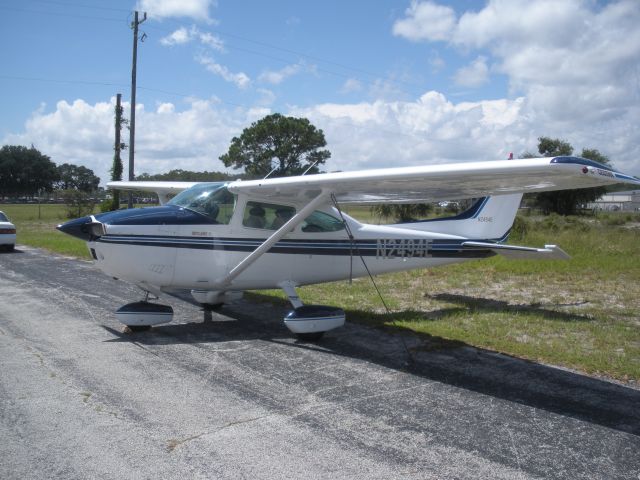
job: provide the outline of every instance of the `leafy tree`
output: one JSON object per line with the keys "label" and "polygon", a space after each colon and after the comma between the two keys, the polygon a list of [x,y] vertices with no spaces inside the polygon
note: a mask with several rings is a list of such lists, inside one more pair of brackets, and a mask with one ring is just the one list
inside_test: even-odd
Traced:
{"label": "leafy tree", "polygon": [[538,150],[541,155],[545,157],[560,156],[568,156],[572,155],[573,151],[573,147],[567,142],[563,140],[559,139],[554,139],[547,137],[538,137]]}
{"label": "leafy tree", "polygon": [[234,169],[244,168],[248,175],[254,177],[264,177],[273,169],[272,164],[274,160],[278,163],[272,176],[278,177],[302,174],[305,170],[309,169],[309,173],[319,173],[318,166],[324,163],[331,155],[328,150],[322,150],[326,143],[323,131],[312,125],[308,119],[303,118],[287,117],[277,113],[265,117],[245,128],[240,136],[232,139],[228,152],[218,158],[228,167],[232,165]]}
{"label": "leafy tree", "polygon": [[[125,124],[129,121],[123,119],[123,107],[119,105],[114,106],[115,114],[116,144],[114,148],[115,152],[112,167],[110,171],[112,181],[118,181],[122,180],[123,166],[122,160],[120,154],[121,150],[125,149],[126,145],[122,142],[120,142],[120,130],[123,124]],[[118,210],[120,206],[120,190],[112,190],[112,199],[109,206],[105,205],[106,211]]]}
{"label": "leafy tree", "polygon": [[94,212],[93,211],[95,206],[95,200],[91,198],[88,192],[78,189],[67,189],[60,192],[63,199],[66,205],[66,212],[67,218],[76,218],[88,215]]}
{"label": "leafy tree", "polygon": [[[603,187],[547,192],[539,193],[536,197],[536,205],[546,214],[553,212],[563,215],[575,214],[578,208],[591,202],[602,196],[607,190]],[[538,147],[539,153],[543,156],[547,157],[567,155],[572,155],[573,151],[573,147],[567,142],[563,140],[546,137],[540,137]],[[596,149],[583,149],[581,155],[582,157],[596,161],[603,164],[609,164],[609,158],[601,153]]]}
{"label": "leafy tree", "polygon": [[96,190],[100,181],[99,177],[95,176],[93,171],[83,166],[79,166],[66,163],[57,167],[59,175],[59,179],[56,185],[58,189],[67,190],[80,190],[88,193]]}
{"label": "leafy tree", "polygon": [[0,150],[0,196],[33,196],[40,190],[51,191],[58,175],[55,165],[48,156],[44,155],[32,146],[30,147],[5,145]]}

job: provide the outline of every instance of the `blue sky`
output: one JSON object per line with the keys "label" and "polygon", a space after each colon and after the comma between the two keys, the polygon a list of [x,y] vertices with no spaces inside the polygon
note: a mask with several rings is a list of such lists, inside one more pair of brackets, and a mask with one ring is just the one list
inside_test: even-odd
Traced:
{"label": "blue sky", "polygon": [[421,1],[277,2],[210,0],[153,0],[100,2],[87,0],[1,0],[0,5],[0,97],[3,113],[0,117],[0,138],[3,144],[33,144],[57,163],[69,162],[87,165],[105,181],[112,157],[114,96],[119,92],[129,101],[132,35],[129,27],[133,10],[146,11],[149,17],[139,30],[147,36],[139,46],[137,109],[136,172],[161,172],[173,168],[224,170],[217,157],[225,152],[232,137],[266,114],[275,112],[306,117],[325,132],[333,156],[326,166],[330,170],[506,158],[509,152],[535,151],[537,137],[544,134],[569,140],[579,153],[583,147],[597,148],[609,156],[619,168],[640,175],[640,136],[637,127],[640,116],[640,4],[636,0],[604,2],[585,0],[504,0],[441,2]]}

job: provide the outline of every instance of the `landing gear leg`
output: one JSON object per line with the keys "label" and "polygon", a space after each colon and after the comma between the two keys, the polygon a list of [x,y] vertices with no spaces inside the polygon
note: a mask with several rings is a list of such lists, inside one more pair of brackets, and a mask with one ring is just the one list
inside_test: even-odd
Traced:
{"label": "landing gear leg", "polygon": [[203,319],[204,317],[203,323],[206,323],[214,321],[213,320],[212,312],[217,311],[218,311],[225,305],[222,303],[218,303],[214,304],[202,304],[203,312]]}
{"label": "landing gear leg", "polygon": [[[128,334],[142,332],[151,330],[151,325],[126,325],[123,329],[123,333]],[[150,295],[150,291],[145,291],[145,296],[142,302],[147,303]],[[158,298],[157,296],[154,296],[154,300]]]}

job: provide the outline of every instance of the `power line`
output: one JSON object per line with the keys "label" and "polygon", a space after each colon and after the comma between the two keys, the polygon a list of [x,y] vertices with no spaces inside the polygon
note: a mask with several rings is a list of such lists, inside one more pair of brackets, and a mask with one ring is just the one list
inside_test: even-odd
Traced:
{"label": "power line", "polygon": [[[369,86],[375,86],[376,80],[382,80],[391,84],[407,87],[417,88],[417,85],[392,78],[362,69],[331,60],[308,54],[291,49],[274,45],[225,31],[214,29],[214,33],[233,38],[274,50],[286,53],[309,60],[331,65],[350,71],[355,72],[374,78],[375,80],[359,78],[343,73],[315,66],[315,70],[319,72],[345,79],[354,78]],[[115,18],[81,15],[64,12],[55,12],[14,7],[2,5],[0,9],[10,10],[23,12],[93,20],[99,20],[115,22],[127,21],[123,18]],[[291,60],[281,58],[262,52],[231,44],[225,44],[226,48],[269,59],[284,64],[292,64]],[[74,2],[65,2],[54,0],[33,0],[46,5],[76,6],[85,8],[115,11],[130,12],[126,9],[108,7],[92,6]],[[170,33],[175,30],[153,25],[147,25],[147,28]],[[410,91],[399,87],[399,91],[413,96],[420,92]],[[298,60],[295,64],[301,66],[306,66]]]}
{"label": "power line", "polygon": [[59,79],[36,77],[21,76],[9,75],[0,74],[0,79],[18,80],[25,81],[35,81],[52,83],[73,84],[93,85],[106,86],[129,86],[129,84],[124,82],[122,83],[104,82],[79,80]]}
{"label": "power line", "polygon": [[49,4],[56,5],[77,7],[98,10],[118,11],[127,12],[131,12],[130,9],[111,7],[99,6],[95,5],[91,5],[75,2],[65,2],[57,0],[32,0],[32,2],[37,3]]}
{"label": "power line", "polygon": [[[6,75],[0,74],[0,79],[16,80],[23,81],[32,81],[50,83],[69,84],[90,85],[114,87],[129,87],[131,83],[123,82],[105,82],[97,81],[60,79],[37,77]],[[137,90],[141,90],[175,96],[177,97],[188,98],[196,96],[196,94],[188,94],[150,87],[142,86],[137,86]],[[236,107],[249,109],[252,106],[227,101],[223,100],[218,97],[216,97],[219,102],[225,104]]]}
{"label": "power line", "polygon": [[[283,47],[272,45],[268,43],[255,40],[235,34],[216,29],[213,33],[241,40],[250,43],[297,56],[298,58],[302,58],[339,67],[344,69],[366,75],[376,80],[380,79],[396,85],[414,88],[418,88],[417,84],[407,82],[400,80],[392,79],[387,76],[367,71],[363,69],[347,65],[337,62]],[[257,51],[231,44],[225,44],[225,48],[240,51],[286,64],[290,64],[292,61]],[[352,76],[341,73],[321,68],[317,68],[318,71],[348,79]],[[172,29],[149,24],[148,28],[169,33],[174,33],[176,26]],[[355,78],[369,85],[374,85],[374,81]],[[412,95],[418,93],[405,90],[400,91]],[[301,63],[298,60],[297,64]]]}
{"label": "power line", "polygon": [[124,18],[115,18],[101,17],[85,15],[81,15],[64,12],[55,12],[22,8],[0,5],[0,9],[29,13],[50,15],[71,18],[77,18],[93,20],[99,20],[117,22],[123,22]]}

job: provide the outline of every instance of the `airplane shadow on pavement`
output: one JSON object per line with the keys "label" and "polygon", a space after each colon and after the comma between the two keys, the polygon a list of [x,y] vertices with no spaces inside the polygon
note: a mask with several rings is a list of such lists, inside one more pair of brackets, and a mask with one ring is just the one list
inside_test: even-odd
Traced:
{"label": "airplane shadow on pavement", "polygon": [[[493,397],[521,404],[640,436],[640,390],[562,369],[471,346],[463,342],[382,327],[382,323],[396,316],[416,315],[424,312],[405,312],[389,314],[374,314],[373,327],[348,323],[344,328],[329,332],[318,344],[295,341],[282,322],[282,318],[290,308],[284,303],[275,305],[272,298],[251,294],[250,300],[223,307],[220,313],[213,313],[214,321],[172,324],[153,327],[150,331],[128,334],[102,326],[115,336],[106,342],[131,342],[145,347],[178,344],[206,344],[258,340],[284,344],[291,348],[311,349],[328,355],[337,355],[372,362],[384,367]],[[515,308],[495,301],[457,295],[446,295],[441,299],[470,306],[481,302],[484,308],[502,310]],[[566,321],[586,321],[589,317],[543,309],[539,306],[533,305],[525,308]],[[364,312],[347,312],[347,318]]]}

